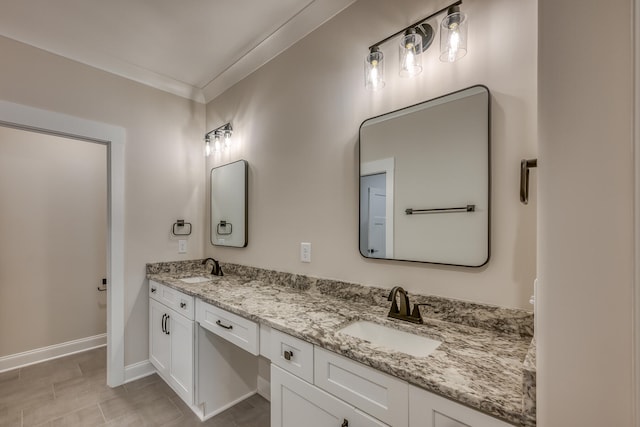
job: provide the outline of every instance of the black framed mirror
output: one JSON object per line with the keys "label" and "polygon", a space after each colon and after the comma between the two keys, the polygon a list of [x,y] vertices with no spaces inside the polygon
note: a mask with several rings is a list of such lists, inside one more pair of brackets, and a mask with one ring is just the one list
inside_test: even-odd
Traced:
{"label": "black framed mirror", "polygon": [[211,169],[210,187],[211,203],[210,208],[211,244],[219,246],[246,247],[248,242],[248,162],[244,159]]}
{"label": "black framed mirror", "polygon": [[359,213],[359,249],[363,257],[474,267],[479,267],[487,263],[490,257],[490,94],[487,87],[478,85],[395,111],[365,120],[360,127],[359,140],[360,170]]}

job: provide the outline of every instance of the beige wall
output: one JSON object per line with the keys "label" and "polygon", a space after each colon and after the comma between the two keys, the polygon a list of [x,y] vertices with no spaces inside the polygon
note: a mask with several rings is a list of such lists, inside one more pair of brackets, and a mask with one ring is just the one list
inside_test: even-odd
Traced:
{"label": "beige wall", "polygon": [[0,126],[0,357],[74,340],[106,333],[106,295],[96,290],[106,275],[107,193],[107,146],[20,130]]}
{"label": "beige wall", "polygon": [[[125,365],[148,359],[148,296],[146,288],[145,262],[198,258],[202,256],[204,231],[204,163],[202,155],[202,136],[204,132],[204,106],[118,77],[5,38],[0,38],[0,56],[3,65],[0,80],[0,99],[123,127],[126,131],[125,164]],[[193,233],[188,240],[189,252],[183,255],[177,254],[177,240],[170,237],[171,226],[179,217],[193,223]]]}
{"label": "beige wall", "polygon": [[[542,427],[563,426],[632,426],[633,343],[632,328],[633,299],[634,175],[632,135],[633,108],[631,0],[595,1],[569,0],[565,1],[539,0],[539,104],[540,126],[539,161],[539,209],[538,370],[538,425]],[[602,27],[604,22],[607,31],[584,31]]]}
{"label": "beige wall", "polygon": [[[206,245],[206,254],[225,261],[387,287],[400,284],[408,290],[527,309],[535,275],[535,200],[528,206],[521,205],[518,198],[519,163],[522,158],[536,157],[536,96],[537,13],[535,1],[465,0],[464,9],[470,16],[468,55],[456,64],[439,63],[437,45],[425,54],[423,73],[415,79],[405,81],[397,76],[397,49],[395,42],[382,45],[386,58],[387,85],[382,92],[365,92],[363,81],[363,61],[369,46],[446,4],[442,2],[369,0],[356,3],[272,61],[207,105],[207,128],[211,129],[229,121],[233,121],[235,145],[230,151],[209,160],[207,168],[243,158],[249,161],[249,243],[246,249],[223,248]],[[476,84],[486,84],[492,92],[492,196],[492,258],[487,267],[470,269],[363,259],[358,252],[358,174],[357,141],[359,124],[368,118]],[[312,263],[304,264],[299,261],[299,243],[312,242]]]}

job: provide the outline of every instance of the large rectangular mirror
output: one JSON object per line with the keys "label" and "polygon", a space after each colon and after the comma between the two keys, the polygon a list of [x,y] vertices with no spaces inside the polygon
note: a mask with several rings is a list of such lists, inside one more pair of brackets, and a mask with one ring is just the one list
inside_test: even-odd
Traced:
{"label": "large rectangular mirror", "polygon": [[247,247],[247,202],[248,164],[244,159],[235,162],[221,166],[212,169],[210,178],[211,188],[211,241],[213,245],[237,247]]}
{"label": "large rectangular mirror", "polygon": [[485,86],[476,86],[364,121],[360,128],[360,218],[359,245],[361,254],[366,257],[476,267],[486,264],[489,259],[490,188],[490,94]]}

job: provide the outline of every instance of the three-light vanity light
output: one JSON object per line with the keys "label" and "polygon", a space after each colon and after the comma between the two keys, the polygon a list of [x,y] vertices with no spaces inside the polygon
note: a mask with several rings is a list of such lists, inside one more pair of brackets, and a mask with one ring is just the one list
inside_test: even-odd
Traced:
{"label": "three-light vanity light", "polygon": [[[230,122],[223,125],[206,133],[204,138],[205,142],[205,154],[207,157],[213,152],[220,152],[224,149],[228,149],[231,145],[231,138],[233,131],[233,129]],[[210,139],[213,133],[213,141]]]}
{"label": "three-light vanity light", "polygon": [[440,60],[444,62],[454,62],[466,55],[467,51],[467,16],[460,11],[461,0],[460,0],[401,30],[369,47],[369,53],[365,59],[365,87],[370,90],[379,90],[385,86],[384,69],[384,53],[379,49],[381,45],[401,35],[399,46],[399,76],[404,77],[412,77],[418,75],[422,70],[422,53],[430,47],[434,39],[437,25],[434,17],[446,11],[446,15],[440,23]]}

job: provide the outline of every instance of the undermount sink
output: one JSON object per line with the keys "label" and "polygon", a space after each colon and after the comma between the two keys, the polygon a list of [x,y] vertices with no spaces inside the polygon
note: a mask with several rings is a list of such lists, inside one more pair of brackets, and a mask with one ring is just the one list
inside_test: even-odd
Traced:
{"label": "undermount sink", "polygon": [[415,357],[426,357],[438,348],[441,342],[436,340],[395,329],[369,321],[357,321],[339,330],[338,333],[349,335],[366,341],[384,351],[405,353]]}
{"label": "undermount sink", "polygon": [[186,283],[192,284],[206,282],[210,281],[211,279],[204,277],[190,277],[186,278],[178,279]]}

